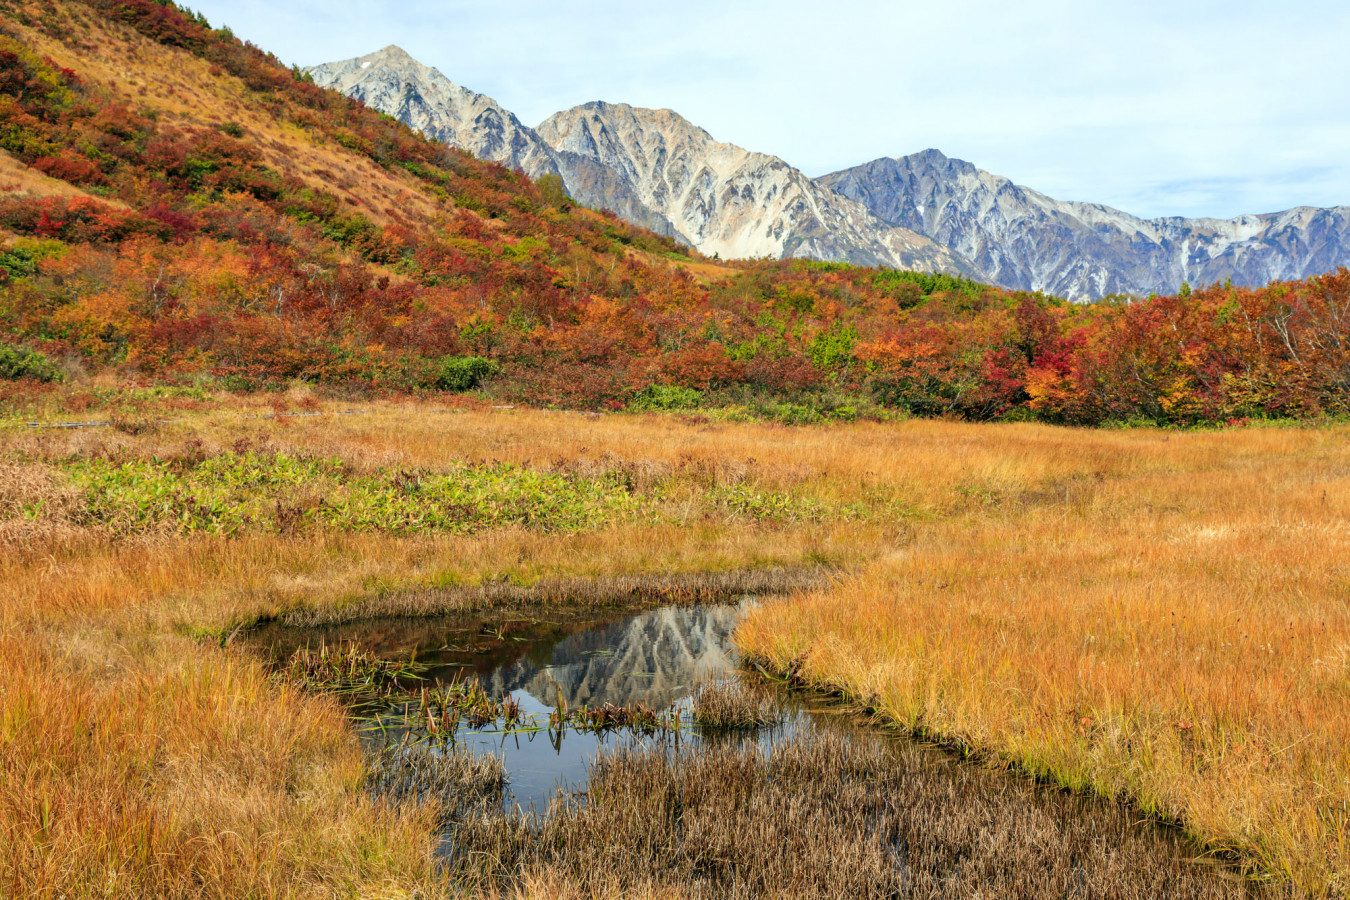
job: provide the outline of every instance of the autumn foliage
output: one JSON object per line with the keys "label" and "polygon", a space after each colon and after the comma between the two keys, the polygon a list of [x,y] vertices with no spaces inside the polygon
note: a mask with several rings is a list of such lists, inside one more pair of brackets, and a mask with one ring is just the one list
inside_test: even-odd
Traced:
{"label": "autumn foliage", "polygon": [[[0,339],[90,367],[117,367],[162,380],[211,375],[243,388],[299,379],[353,390],[434,391],[448,357],[489,359],[495,373],[484,388],[503,400],[564,407],[614,408],[660,387],[689,389],[708,399],[750,394],[796,401],[831,394],[870,408],[979,419],[1019,417],[1088,424],[1135,419],[1181,423],[1350,413],[1350,271],[1258,289],[1215,286],[1182,296],[1083,306],[941,276],[799,261],[712,265],[675,243],[560,199],[520,174],[429,141],[360,104],[314,86],[302,74],[179,8],[146,0],[0,1],[0,148],[29,168],[80,189],[74,197],[15,191],[0,193]],[[235,79],[250,106],[336,160],[355,159],[397,178],[420,204],[373,216],[353,203],[360,187],[313,181],[268,157],[264,138],[220,115],[169,116],[128,86],[98,81],[33,50],[31,36],[60,41],[75,62],[85,53],[81,33],[115,41],[127,28],[162,54],[189,54],[209,64],[212,77]]]}

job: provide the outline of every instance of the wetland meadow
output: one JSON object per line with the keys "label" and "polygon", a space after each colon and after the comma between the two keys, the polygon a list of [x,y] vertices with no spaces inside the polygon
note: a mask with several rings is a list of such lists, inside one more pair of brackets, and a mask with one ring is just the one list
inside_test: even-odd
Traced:
{"label": "wetland meadow", "polygon": [[792,426],[663,413],[591,415],[410,400],[345,405],[304,393],[183,398],[109,389],[106,409],[72,416],[57,392],[7,413],[0,431],[0,893],[11,896],[1112,897],[1343,896],[1350,883],[1350,430],[1342,424],[1173,431],[911,421]]}

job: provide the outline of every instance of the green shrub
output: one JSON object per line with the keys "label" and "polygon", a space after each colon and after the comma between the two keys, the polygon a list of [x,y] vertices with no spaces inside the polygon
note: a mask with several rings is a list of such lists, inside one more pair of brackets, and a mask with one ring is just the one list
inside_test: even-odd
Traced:
{"label": "green shrub", "polygon": [[631,410],[677,410],[697,408],[703,399],[703,393],[695,389],[672,385],[649,385],[635,395],[628,405]]}
{"label": "green shrub", "polygon": [[438,371],[436,386],[441,389],[451,391],[465,391],[478,387],[483,380],[496,374],[500,367],[495,361],[477,356],[447,356],[441,358],[438,364]]}
{"label": "green shrub", "polygon": [[27,378],[43,382],[58,382],[62,380],[63,374],[56,364],[39,352],[17,346],[0,344],[0,379],[13,380],[21,378]]}
{"label": "green shrub", "polygon": [[559,175],[549,174],[541,177],[536,181],[545,204],[565,212],[570,211],[573,200],[568,194],[563,180]]}
{"label": "green shrub", "polygon": [[858,337],[856,327],[835,322],[831,327],[821,330],[812,341],[809,348],[809,354],[815,367],[822,372],[830,372],[849,368],[855,360],[854,350]]}
{"label": "green shrub", "polygon": [[31,249],[16,247],[9,250],[0,250],[0,283],[7,279],[29,277],[37,272],[37,258]]}

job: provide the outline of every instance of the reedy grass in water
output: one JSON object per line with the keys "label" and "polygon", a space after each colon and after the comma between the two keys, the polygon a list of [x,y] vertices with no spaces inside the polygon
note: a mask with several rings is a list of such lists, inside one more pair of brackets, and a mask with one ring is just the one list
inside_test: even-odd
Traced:
{"label": "reedy grass in water", "polygon": [[461,726],[480,730],[490,725],[503,731],[518,728],[574,729],[578,731],[596,733],[622,729],[645,734],[681,728],[679,709],[654,710],[642,703],[568,707],[564,701],[546,718],[522,714],[519,700],[513,696],[492,697],[477,679],[471,677],[432,685],[423,683],[426,666],[413,660],[385,660],[374,656],[352,641],[339,647],[299,648],[274,667],[273,680],[306,690],[332,694],[370,714],[372,703],[385,702],[401,713],[405,726],[413,726],[429,739],[453,739]]}
{"label": "reedy grass in water", "polygon": [[751,688],[741,680],[735,678],[702,683],[693,692],[691,707],[691,717],[695,725],[708,730],[749,730],[771,724],[781,718],[781,712],[773,698],[765,693]]}
{"label": "reedy grass in water", "polygon": [[502,758],[490,754],[475,753],[461,746],[449,745],[434,749],[422,746],[384,748],[370,757],[365,782],[367,788],[376,798],[387,798],[397,803],[435,804],[442,822],[448,822],[476,804],[483,802],[499,802],[507,779]]}
{"label": "reedy grass in water", "polygon": [[416,682],[421,681],[424,668],[413,661],[384,660],[373,656],[352,642],[334,648],[324,644],[317,649],[299,648],[276,667],[274,678],[307,690],[325,692],[344,696],[353,700],[368,700],[407,690]]}
{"label": "reedy grass in water", "polygon": [[529,895],[551,885],[565,897],[592,898],[624,896],[862,898],[1081,897],[1130,900],[1161,898],[1226,900],[1249,896],[1246,884],[1221,879],[1169,852],[1151,827],[1137,823],[1127,808],[1045,793],[1032,785],[969,766],[935,763],[930,752],[870,737],[825,732],[805,735],[767,751],[750,742],[709,742],[685,753],[620,746],[597,756],[584,799],[557,798],[545,816],[515,815],[484,806],[459,820],[451,830],[450,876],[472,890],[488,894]]}

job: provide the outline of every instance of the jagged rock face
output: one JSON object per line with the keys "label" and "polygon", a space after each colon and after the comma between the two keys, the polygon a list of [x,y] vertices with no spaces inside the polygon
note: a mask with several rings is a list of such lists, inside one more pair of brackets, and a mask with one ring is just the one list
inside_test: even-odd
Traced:
{"label": "jagged rock face", "polygon": [[882,220],[921,232],[970,259],[986,280],[1012,288],[1044,291],[1077,300],[1090,300],[1112,293],[1171,293],[1185,281],[1197,286],[1230,279],[1237,285],[1257,285],[1324,272],[1350,261],[1350,208],[1316,209],[1304,207],[1279,213],[1224,220],[1172,218],[1145,220],[1099,204],[1059,201],[931,149],[908,157],[881,159],[817,179],[819,183],[863,204]]}
{"label": "jagged rock face", "polygon": [[618,177],[613,171],[594,159],[565,151],[552,150],[553,158],[570,196],[582,205],[595,209],[609,209],[626,221],[668,237],[673,237],[688,243],[665,216],[649,208],[626,180]]}
{"label": "jagged rock face", "polygon": [[549,148],[538,135],[490,98],[457,85],[435,69],[423,65],[396,46],[389,46],[375,53],[352,59],[307,68],[317,85],[342,92],[436,140],[458,147],[480,158],[520,168],[532,177],[559,173]]}
{"label": "jagged rock face", "polygon": [[863,207],[823,189],[781,159],[723,143],[670,110],[654,110],[594,101],[554,115],[538,126],[538,134],[557,150],[595,160],[624,181],[646,206],[664,216],[684,239],[703,252],[731,258],[772,257],[803,257],[956,272],[970,272],[968,264],[921,235],[880,222]]}

